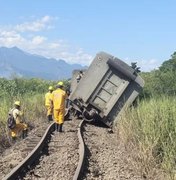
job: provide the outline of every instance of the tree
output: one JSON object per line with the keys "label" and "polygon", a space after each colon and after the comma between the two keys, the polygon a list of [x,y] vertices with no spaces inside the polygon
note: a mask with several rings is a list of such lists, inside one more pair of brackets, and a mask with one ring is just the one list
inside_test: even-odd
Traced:
{"label": "tree", "polygon": [[161,71],[167,73],[169,71],[174,72],[172,71],[176,72],[176,52],[175,52],[171,55],[171,59],[168,60],[163,62],[160,68],[158,69]]}

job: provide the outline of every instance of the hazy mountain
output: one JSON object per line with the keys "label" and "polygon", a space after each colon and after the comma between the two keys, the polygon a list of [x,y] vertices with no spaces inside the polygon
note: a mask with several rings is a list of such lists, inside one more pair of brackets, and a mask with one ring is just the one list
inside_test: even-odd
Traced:
{"label": "hazy mountain", "polygon": [[46,79],[55,80],[66,78],[70,78],[74,69],[81,69],[84,67],[78,64],[69,64],[62,60],[51,59],[36,55],[30,54],[19,49],[19,48],[15,47],[11,48],[1,47],[0,50],[0,77],[4,77],[9,78],[15,75],[22,77],[34,77]]}

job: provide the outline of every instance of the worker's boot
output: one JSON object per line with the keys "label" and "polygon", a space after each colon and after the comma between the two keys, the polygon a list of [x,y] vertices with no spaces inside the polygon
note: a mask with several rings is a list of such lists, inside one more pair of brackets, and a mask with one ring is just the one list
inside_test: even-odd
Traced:
{"label": "worker's boot", "polygon": [[48,115],[47,118],[48,118],[48,122],[50,122],[50,115]]}
{"label": "worker's boot", "polygon": [[49,115],[48,117],[49,121],[53,121],[52,116],[53,115]]}
{"label": "worker's boot", "polygon": [[17,139],[16,137],[12,137],[11,141],[12,139],[12,143],[15,143]]}
{"label": "worker's boot", "polygon": [[63,132],[62,129],[62,125],[64,124],[60,124],[59,127],[59,132]]}
{"label": "worker's boot", "polygon": [[55,123],[55,131],[57,131],[58,133],[59,129],[59,124]]}
{"label": "worker's boot", "polygon": [[23,129],[21,136],[20,135],[21,139],[23,139],[25,138],[25,133]]}
{"label": "worker's boot", "polygon": [[25,139],[28,135],[28,129],[26,129],[25,131],[24,129],[24,133]]}
{"label": "worker's boot", "polygon": [[22,139],[25,139],[27,136],[27,129],[25,130],[23,130],[22,135]]}

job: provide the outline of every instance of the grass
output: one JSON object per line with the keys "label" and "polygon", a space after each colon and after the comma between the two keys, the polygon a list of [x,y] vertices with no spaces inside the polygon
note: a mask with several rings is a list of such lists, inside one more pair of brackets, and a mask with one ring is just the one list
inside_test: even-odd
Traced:
{"label": "grass", "polygon": [[21,102],[21,109],[24,113],[24,117],[26,122],[31,125],[32,125],[34,121],[36,121],[41,118],[43,118],[44,121],[46,118],[46,112],[44,104],[44,94],[25,94],[22,98],[21,96],[15,97],[13,97],[13,98],[9,96],[10,97],[6,96],[5,98],[1,98],[0,105],[0,115],[1,113],[0,120],[0,137],[1,147],[5,147],[10,146],[9,131],[7,127],[7,121],[8,113],[11,108],[13,108],[13,104],[16,100],[20,100]]}
{"label": "grass", "polygon": [[160,98],[153,98],[149,100],[144,100],[138,104],[137,108],[132,107],[132,108],[126,110],[123,114],[118,124],[118,130],[121,138],[124,143],[128,147],[132,147],[134,153],[138,152],[136,158],[140,166],[141,173],[146,177],[153,176],[157,173],[154,170],[158,171],[159,168],[163,173],[169,175],[169,179],[174,179],[175,172],[176,168],[176,97],[166,97],[164,96]]}
{"label": "grass", "polygon": [[[9,132],[6,124],[9,110],[12,108],[15,101],[20,100],[21,102],[21,106],[23,113],[24,111],[24,116],[27,123],[31,124],[32,127],[34,125],[33,121],[36,121],[40,119],[45,121],[46,117],[46,110],[44,104],[44,96],[47,91],[49,86],[56,86],[58,81],[50,81],[39,79],[33,78],[29,79],[19,78],[14,77],[13,79],[9,80],[4,78],[0,78],[0,151],[2,146],[7,147],[9,144],[8,136],[9,138]],[[69,86],[69,81],[67,80],[61,80],[64,81],[65,87],[68,88]]]}
{"label": "grass", "polygon": [[26,94],[25,96],[21,97],[20,96],[11,98],[9,97],[8,99],[7,97],[2,99],[1,97],[0,106],[0,115],[1,113],[0,122],[3,124],[7,123],[6,122],[7,116],[10,109],[14,107],[13,103],[18,100],[21,101],[21,108],[27,118],[32,119],[30,120],[35,119],[41,117],[43,117],[45,113],[44,100],[44,94]]}
{"label": "grass", "polygon": [[[117,127],[121,140],[132,155],[135,163],[136,160],[136,164],[134,164],[144,177],[152,179],[155,179],[156,176],[161,175],[163,180],[164,175],[168,175],[168,179],[174,179],[176,167],[176,97],[169,97],[163,96],[159,98],[146,99],[138,103],[138,107],[132,107],[125,110],[120,119],[118,119]],[[0,79],[0,126],[0,145],[6,147],[8,146],[8,130],[6,126],[6,123],[8,112],[13,106],[13,104],[16,100],[20,100],[22,105],[22,110],[24,111],[24,115],[27,122],[32,122],[42,118],[45,120],[46,116],[46,111],[44,105],[44,93],[46,93],[48,86],[53,83],[33,79],[29,80],[17,79],[9,81],[4,79]]]}

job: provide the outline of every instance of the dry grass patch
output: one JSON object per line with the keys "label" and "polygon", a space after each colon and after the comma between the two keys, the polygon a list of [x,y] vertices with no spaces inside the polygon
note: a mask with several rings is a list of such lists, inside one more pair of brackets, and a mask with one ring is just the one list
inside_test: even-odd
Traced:
{"label": "dry grass patch", "polygon": [[176,98],[166,97],[162,97],[158,99],[143,100],[142,102],[138,103],[138,107],[132,107],[126,110],[118,121],[117,128],[120,137],[127,149],[129,149],[134,161],[134,165],[141,173],[144,178],[151,179],[174,179],[175,172],[176,166],[176,108]]}

